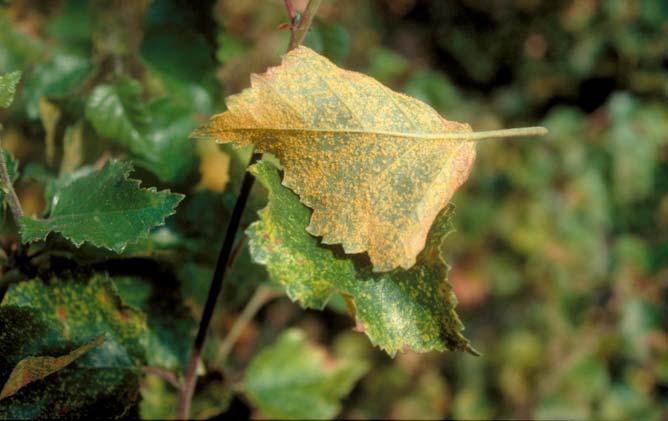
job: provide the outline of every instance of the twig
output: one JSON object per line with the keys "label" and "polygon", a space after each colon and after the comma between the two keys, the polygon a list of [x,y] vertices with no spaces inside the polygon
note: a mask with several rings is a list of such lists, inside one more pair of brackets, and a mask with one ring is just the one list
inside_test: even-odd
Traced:
{"label": "twig", "polygon": [[295,19],[297,15],[293,5],[292,0],[284,0],[285,7],[289,18],[290,18],[292,24],[293,22],[294,24],[294,19]]}
{"label": "twig", "polygon": [[295,48],[301,44],[306,36],[311,26],[313,20],[317,12],[322,0],[310,0],[305,10],[301,16],[298,24],[296,28],[292,30],[291,38],[288,50],[289,51]]}
{"label": "twig", "polygon": [[245,328],[252,320],[259,310],[268,302],[279,295],[275,291],[268,287],[264,286],[260,286],[255,292],[246,305],[241,313],[235,321],[220,346],[213,362],[213,366],[217,367],[224,364],[233,347],[243,332]]}
{"label": "twig", "polygon": [[[185,419],[189,417],[191,403],[197,381],[197,369],[201,356],[207,333],[222,286],[230,258],[233,252],[234,241],[241,221],[241,217],[254,182],[254,177],[247,171],[244,177],[243,183],[230,220],[228,224],[224,241],[217,261],[207,299],[185,373],[184,382],[179,393],[177,409],[177,419]],[[301,18],[298,26],[294,31],[287,51],[289,51],[297,47],[303,40],[322,0],[311,0]],[[260,154],[254,153],[248,165],[252,165],[260,159]]]}
{"label": "twig", "polygon": [[8,173],[7,164],[2,146],[1,139],[0,140],[0,177],[2,180],[3,186],[7,194],[7,201],[15,221],[18,225],[20,219],[23,215],[23,211],[18,197],[13,187],[13,184]]}
{"label": "twig", "polygon": [[142,371],[146,374],[151,374],[161,378],[169,383],[178,390],[180,387],[180,383],[176,375],[172,372],[168,370],[158,367],[146,366],[142,367]]}

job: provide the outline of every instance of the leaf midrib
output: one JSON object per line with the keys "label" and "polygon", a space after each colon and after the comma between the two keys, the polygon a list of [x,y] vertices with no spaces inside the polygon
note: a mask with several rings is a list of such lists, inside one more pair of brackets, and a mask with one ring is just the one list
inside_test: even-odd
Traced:
{"label": "leaf midrib", "polygon": [[236,128],[223,130],[224,133],[267,132],[283,132],[306,133],[310,132],[315,133],[346,134],[377,135],[390,137],[419,139],[428,140],[471,140],[471,132],[464,131],[458,132],[450,132],[446,131],[439,133],[421,133],[417,132],[413,133],[388,131],[379,131],[359,129],[328,129],[306,128],[284,128],[268,127],[266,128]]}

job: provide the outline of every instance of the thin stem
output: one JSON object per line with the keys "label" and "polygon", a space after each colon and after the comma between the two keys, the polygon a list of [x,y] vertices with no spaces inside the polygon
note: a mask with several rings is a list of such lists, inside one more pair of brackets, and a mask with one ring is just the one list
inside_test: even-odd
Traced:
{"label": "thin stem", "polygon": [[180,387],[180,383],[178,379],[174,373],[168,370],[158,367],[146,366],[142,367],[142,371],[146,374],[153,375],[157,376],[171,384],[171,385],[177,389]]}
{"label": "thin stem", "polygon": [[[177,419],[187,419],[190,414],[191,403],[197,381],[197,368],[200,361],[207,333],[224,280],[230,258],[233,253],[234,243],[244,209],[254,182],[253,176],[247,171],[244,176],[243,183],[230,220],[228,224],[224,241],[217,261],[207,299],[186,370],[183,384],[179,394],[177,409]],[[311,24],[322,0],[310,0],[297,28],[293,30],[288,50],[295,48],[302,42]],[[260,159],[261,154],[254,153],[248,165],[252,165]]]}
{"label": "thin stem", "polygon": [[[191,402],[197,380],[197,369],[201,356],[207,333],[224,279],[233,250],[236,235],[239,228],[243,212],[255,179],[250,173],[246,171],[241,189],[227,227],[225,238],[215,268],[207,299],[188,363],[185,374],[184,382],[180,391],[177,410],[177,419],[189,419]],[[261,154],[253,154],[249,166],[261,159]]]}
{"label": "thin stem", "polygon": [[306,36],[312,24],[314,18],[322,1],[323,0],[310,0],[305,10],[301,16],[298,26],[293,32],[288,50],[289,51],[295,48],[301,44]]}
{"label": "thin stem", "polygon": [[284,0],[285,7],[289,18],[291,21],[292,24],[297,15],[294,6],[292,2],[292,0]]}
{"label": "thin stem", "polygon": [[525,127],[521,128],[518,128],[495,130],[472,132],[460,132],[448,134],[449,139],[458,140],[456,139],[475,141],[503,138],[526,137],[542,136],[548,133],[547,129],[543,127]]}
{"label": "thin stem", "polygon": [[13,184],[8,173],[7,163],[2,148],[1,138],[0,140],[0,177],[7,194],[7,200],[12,214],[16,223],[19,224],[19,218],[23,216],[23,211],[18,197],[13,187]]}
{"label": "thin stem", "polygon": [[213,365],[217,367],[224,364],[232,349],[246,327],[252,320],[260,309],[267,303],[278,295],[275,291],[268,287],[264,286],[260,286],[255,292],[248,302],[239,316],[236,320],[221,344],[214,360]]}

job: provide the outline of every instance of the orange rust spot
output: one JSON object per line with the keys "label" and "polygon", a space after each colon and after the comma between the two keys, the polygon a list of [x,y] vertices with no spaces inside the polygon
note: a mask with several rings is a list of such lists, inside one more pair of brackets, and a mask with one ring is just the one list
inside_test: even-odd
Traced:
{"label": "orange rust spot", "polygon": [[61,306],[57,306],[59,307],[56,307],[56,314],[58,318],[61,322],[66,323],[67,321],[67,312],[65,308]]}

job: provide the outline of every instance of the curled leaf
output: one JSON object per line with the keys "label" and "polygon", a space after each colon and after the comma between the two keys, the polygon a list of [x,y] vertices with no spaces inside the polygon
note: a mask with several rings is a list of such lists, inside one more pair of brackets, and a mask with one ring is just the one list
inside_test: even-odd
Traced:
{"label": "curled leaf", "polygon": [[92,341],[77,348],[68,354],[58,357],[42,356],[32,357],[28,357],[20,361],[12,371],[9,378],[0,392],[0,400],[11,396],[23,387],[30,383],[44,378],[60,370],[102,343],[105,339],[103,334]]}

